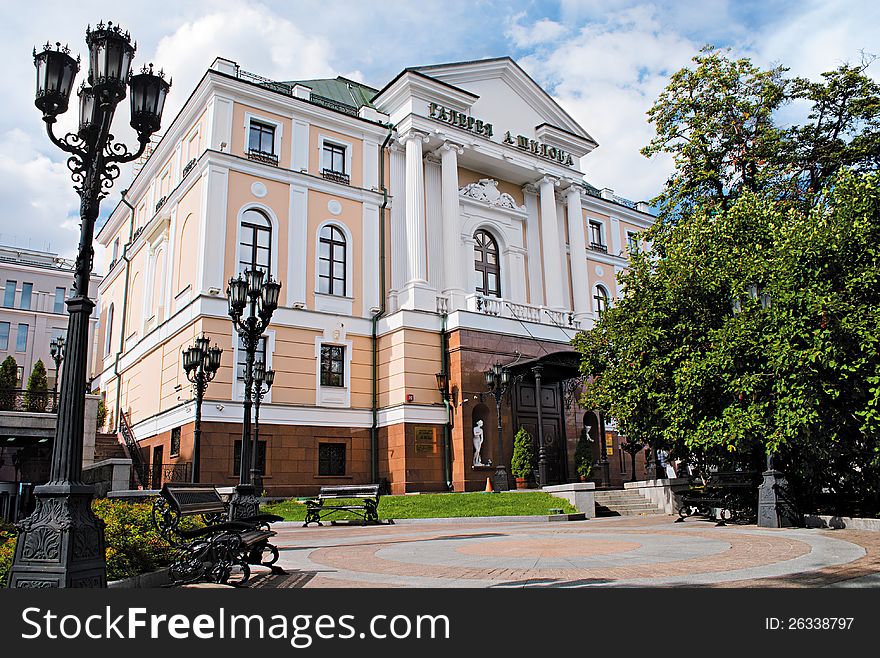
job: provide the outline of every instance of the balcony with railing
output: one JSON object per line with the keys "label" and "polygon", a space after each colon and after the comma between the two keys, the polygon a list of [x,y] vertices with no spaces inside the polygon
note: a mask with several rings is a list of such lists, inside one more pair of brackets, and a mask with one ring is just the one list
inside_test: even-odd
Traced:
{"label": "balcony with railing", "polygon": [[51,391],[41,392],[36,392],[19,389],[0,389],[0,411],[7,411],[29,413],[56,413],[57,408],[58,396]]}
{"label": "balcony with railing", "polygon": [[343,184],[348,185],[350,184],[350,177],[348,174],[330,169],[323,168],[322,171],[322,178]]}
{"label": "balcony with railing", "polygon": [[274,166],[278,166],[279,162],[279,157],[275,154],[266,152],[255,149],[248,149],[247,154],[248,159],[265,164]]}
{"label": "balcony with railing", "polygon": [[606,254],[608,253],[607,245],[600,243],[594,242],[590,242],[590,249],[594,251]]}
{"label": "balcony with railing", "polygon": [[574,314],[568,311],[562,311],[539,306],[514,302],[501,298],[474,293],[466,298],[466,310],[490,316],[514,319],[524,322],[553,325],[566,328],[580,329],[580,321],[575,318]]}

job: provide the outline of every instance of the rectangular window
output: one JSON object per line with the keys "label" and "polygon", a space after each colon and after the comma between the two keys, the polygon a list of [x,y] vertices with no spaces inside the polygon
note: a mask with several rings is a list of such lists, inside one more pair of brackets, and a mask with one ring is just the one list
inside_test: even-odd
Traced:
{"label": "rectangular window", "polygon": [[590,240],[592,244],[600,245],[604,244],[602,234],[602,223],[595,221],[589,221],[590,235]]}
{"label": "rectangular window", "polygon": [[116,262],[118,258],[119,246],[120,242],[118,237],[114,241],[112,249],[112,255],[111,264]]}
{"label": "rectangular window", "polygon": [[16,351],[23,352],[27,351],[27,343],[28,339],[29,325],[24,323],[19,323],[18,328],[16,344]]}
{"label": "rectangular window", "polygon": [[33,284],[25,282],[22,286],[20,302],[20,308],[28,311],[31,307],[32,296],[33,288]]}
{"label": "rectangular window", "polygon": [[345,476],[346,446],[344,443],[320,443],[318,447],[318,475],[325,476]]}
{"label": "rectangular window", "polygon": [[258,152],[269,155],[276,155],[274,151],[275,127],[267,124],[252,120],[250,123],[249,140],[248,145],[249,150]]}
{"label": "rectangular window", "polygon": [[171,430],[170,445],[170,456],[174,457],[179,455],[180,451],[181,437],[181,427],[176,427]]}
{"label": "rectangular window", "polygon": [[4,295],[4,307],[13,308],[14,304],[17,281],[11,280],[7,280],[6,283]]}
{"label": "rectangular window", "polygon": [[630,231],[627,231],[627,243],[628,249],[630,253],[636,253],[640,250],[639,246],[639,242],[638,233]]}
{"label": "rectangular window", "polygon": [[24,383],[24,366],[17,366],[17,387],[23,387]]}
{"label": "rectangular window", "polygon": [[[258,441],[257,450],[257,468],[260,474],[265,474],[266,454],[266,441]],[[234,452],[233,475],[240,475],[241,469],[241,450],[242,444],[241,440],[236,440],[234,444]]]}
{"label": "rectangular window", "polygon": [[54,309],[54,313],[59,314],[63,314],[65,311],[65,305],[66,289],[63,287],[56,287],[55,292]]}
{"label": "rectangular window", "polygon": [[8,350],[10,327],[10,322],[0,322],[0,350]]}
{"label": "rectangular window", "polygon": [[345,373],[345,347],[334,345],[322,345],[321,350],[321,386],[344,387]]}
{"label": "rectangular window", "polygon": [[345,167],[345,160],[346,148],[336,144],[325,142],[323,148],[324,163],[323,168],[335,173],[346,174]]}
{"label": "rectangular window", "polygon": [[[245,378],[247,353],[244,338],[239,335],[239,344],[237,364],[237,377],[238,381],[244,382]],[[266,359],[266,349],[267,337],[262,337],[257,344],[254,363],[261,361],[268,366]]]}

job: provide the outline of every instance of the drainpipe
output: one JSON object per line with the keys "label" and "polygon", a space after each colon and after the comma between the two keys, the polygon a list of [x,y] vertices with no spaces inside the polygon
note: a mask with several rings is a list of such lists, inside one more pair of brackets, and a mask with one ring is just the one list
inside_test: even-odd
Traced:
{"label": "drainpipe", "polygon": [[117,383],[117,388],[114,419],[116,424],[116,431],[119,432],[121,405],[121,380],[119,372],[119,364],[124,347],[128,298],[129,290],[130,266],[131,262],[127,251],[131,245],[134,229],[135,209],[126,199],[127,190],[122,190],[121,195],[121,201],[131,210],[128,241],[123,247],[122,258],[125,262],[124,285],[124,290],[120,321],[119,346],[115,356],[114,365],[114,373]]}
{"label": "drainpipe", "polygon": [[370,437],[371,475],[371,482],[379,484],[378,449],[378,340],[377,329],[378,321],[386,313],[386,279],[385,272],[386,266],[385,225],[386,213],[388,202],[388,193],[385,181],[385,154],[393,133],[393,124],[386,124],[388,133],[378,152],[379,187],[383,196],[383,201],[379,211],[379,250],[380,303],[379,310],[372,315],[371,325],[372,355],[372,423]]}
{"label": "drainpipe", "polygon": [[[445,394],[443,399],[447,414],[447,420],[444,426],[444,474],[447,490],[453,491],[451,468],[452,468],[451,457],[451,434],[453,418],[449,394]],[[447,315],[445,311],[441,316],[441,372],[446,373],[447,377],[449,373],[448,344],[448,337],[446,329]]]}

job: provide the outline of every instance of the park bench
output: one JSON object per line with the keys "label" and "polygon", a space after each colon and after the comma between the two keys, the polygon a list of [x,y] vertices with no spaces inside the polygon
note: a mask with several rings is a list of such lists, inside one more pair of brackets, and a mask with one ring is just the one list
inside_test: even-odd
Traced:
{"label": "park bench", "polygon": [[[212,485],[172,484],[165,483],[153,506],[153,522],[159,533],[178,553],[168,572],[176,585],[204,580],[221,583],[232,582],[243,585],[250,577],[250,564],[260,563],[270,566],[278,559],[278,550],[267,541],[277,533],[269,529],[269,523],[281,518],[264,515],[229,521],[227,504]],[[181,521],[188,517],[201,518],[206,526],[187,529],[181,527]]]}
{"label": "park bench", "polygon": [[360,516],[364,523],[378,523],[379,519],[377,510],[380,496],[380,485],[376,484],[364,485],[322,486],[316,498],[306,501],[307,512],[303,527],[307,527],[312,522],[322,525],[322,519],[336,512],[344,511],[353,513]]}
{"label": "park bench", "polygon": [[717,525],[724,525],[728,522],[741,523],[751,523],[757,519],[757,507],[758,489],[761,478],[760,473],[749,471],[720,471],[711,473],[705,480],[693,479],[688,489],[675,494],[677,499],[679,518],[675,522],[682,522],[686,518],[693,515],[699,515],[717,520]]}

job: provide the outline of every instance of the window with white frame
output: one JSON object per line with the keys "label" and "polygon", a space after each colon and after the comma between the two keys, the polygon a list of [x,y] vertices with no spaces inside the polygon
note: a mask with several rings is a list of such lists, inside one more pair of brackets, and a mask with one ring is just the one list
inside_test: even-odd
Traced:
{"label": "window with white frame", "polygon": [[104,350],[104,355],[106,356],[110,354],[112,346],[113,320],[114,318],[114,305],[111,303],[108,309],[105,331]]}
{"label": "window with white frame", "polygon": [[609,308],[610,300],[609,294],[606,288],[600,284],[595,286],[594,303],[594,310],[597,314],[601,314]]}
{"label": "window with white frame", "polygon": [[324,178],[345,184],[349,184],[351,175],[351,145],[329,140],[322,137],[320,141],[321,157],[321,173]]}
{"label": "window with white frame", "polygon": [[242,215],[239,246],[239,272],[244,272],[249,269],[255,268],[262,269],[267,275],[271,273],[271,257],[272,235],[271,223],[264,213],[255,209],[248,209]]}
{"label": "window with white frame", "polygon": [[321,345],[321,360],[320,364],[321,372],[321,386],[338,387],[345,387],[345,363],[346,351],[345,346],[339,345]]}
{"label": "window with white frame", "polygon": [[10,322],[0,322],[0,350],[4,351],[9,349],[8,348],[10,329]]}
{"label": "window with white frame", "polygon": [[607,247],[604,240],[603,229],[603,223],[597,220],[589,220],[589,231],[590,245],[592,249],[602,251],[607,251]]}
{"label": "window with white frame", "polygon": [[256,120],[250,120],[248,147],[250,151],[257,151],[264,154],[278,156],[275,152],[275,126]]}
{"label": "window with white frame", "polygon": [[318,254],[318,293],[340,296],[347,296],[347,245],[345,235],[341,229],[335,225],[329,224],[322,228],[319,235]]}
{"label": "window with white frame", "polygon": [[638,253],[640,249],[638,233],[633,231],[627,231],[627,246],[629,253]]}
{"label": "window with white frame", "polygon": [[487,296],[501,297],[501,277],[498,244],[491,234],[480,228],[474,234],[474,266],[477,273],[478,284],[476,291]]}

